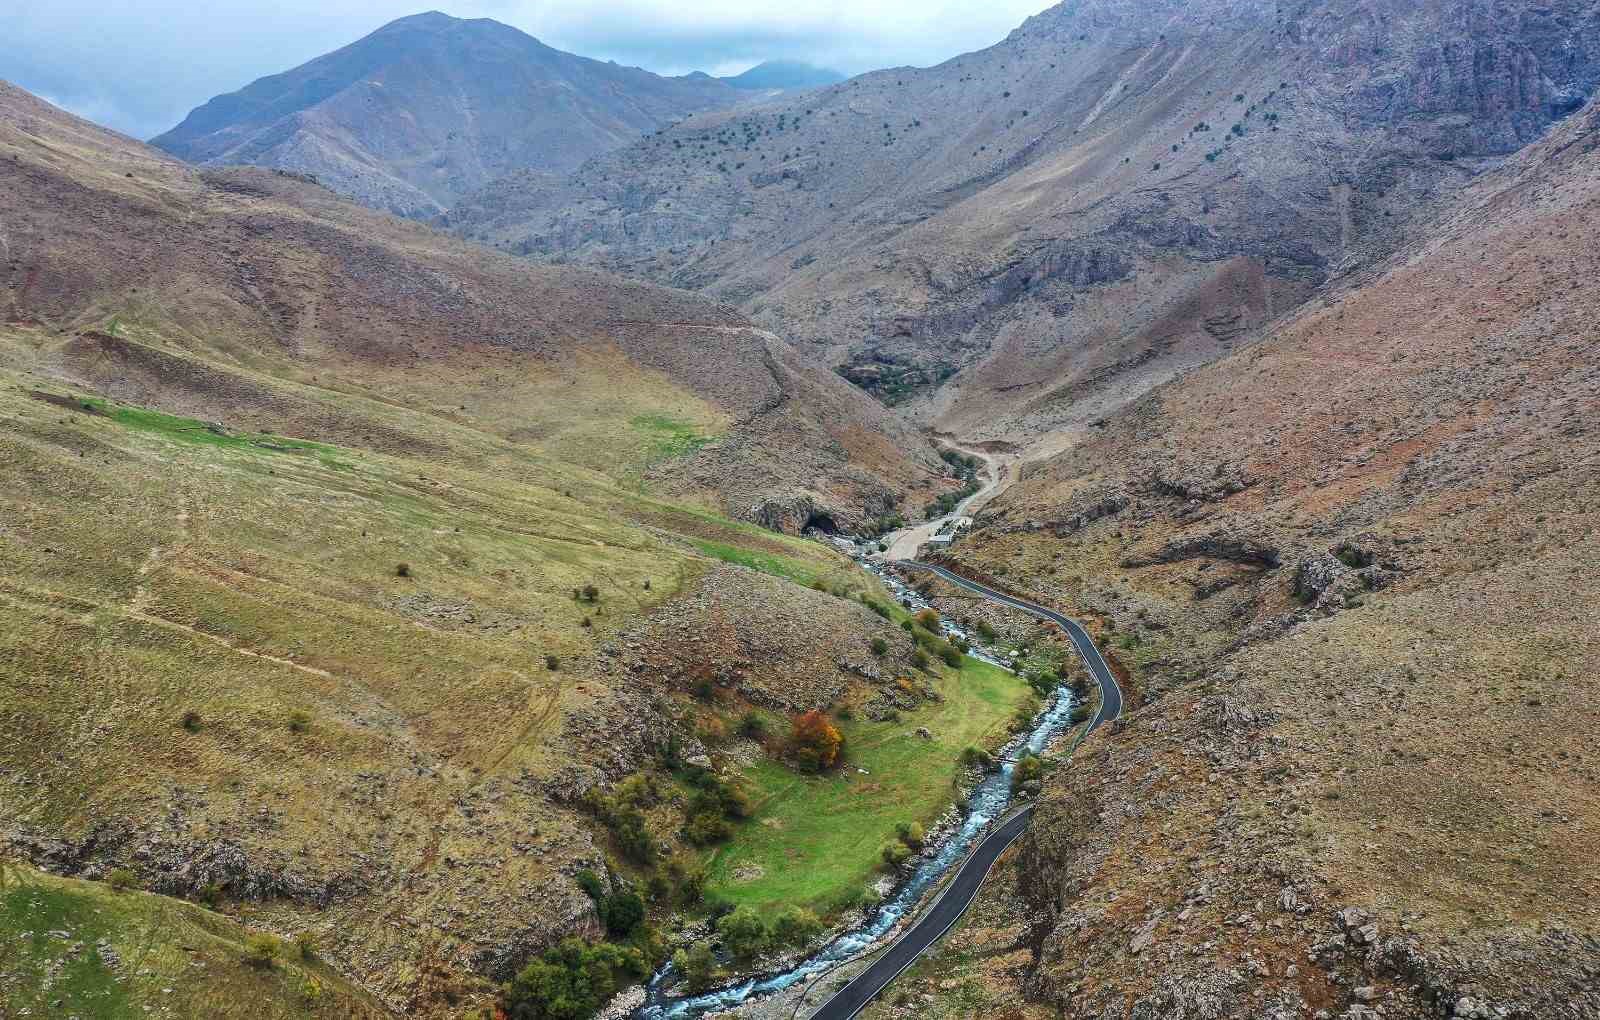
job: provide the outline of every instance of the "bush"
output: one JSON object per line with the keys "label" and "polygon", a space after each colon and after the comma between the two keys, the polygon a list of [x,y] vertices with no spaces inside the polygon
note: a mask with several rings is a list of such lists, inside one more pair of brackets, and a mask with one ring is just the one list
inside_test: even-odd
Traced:
{"label": "bush", "polygon": [[812,711],[797,717],[794,721],[791,740],[797,756],[811,771],[824,771],[833,767],[839,761],[843,738],[837,729],[819,711]]}
{"label": "bush", "polygon": [[298,934],[294,940],[297,954],[302,961],[313,962],[318,958],[317,944],[315,936],[310,931],[305,931]]}
{"label": "bush", "polygon": [[880,853],[883,862],[886,867],[892,870],[897,868],[910,858],[912,852],[905,844],[897,842],[886,844],[882,847]]}
{"label": "bush", "polygon": [[915,668],[922,671],[927,671],[932,661],[925,651],[919,648],[913,652],[912,663]]}
{"label": "bush", "polygon": [[969,746],[963,750],[961,758],[962,763],[968,766],[979,766],[986,770],[992,769],[995,763],[993,756],[987,750],[974,746]]}
{"label": "bush", "polygon": [[576,938],[568,938],[523,969],[503,991],[502,1006],[509,1020],[571,1020],[591,1016],[630,978],[642,978],[648,973],[643,958],[637,950],[608,944],[588,944]]}
{"label": "bush", "polygon": [[684,828],[684,836],[687,841],[696,846],[708,846],[725,841],[732,836],[732,827],[721,815],[709,812],[703,812],[690,818]]}
{"label": "bush", "polygon": [[302,734],[309,730],[311,723],[311,716],[303,710],[295,710],[290,712],[287,718],[287,727],[292,733]]}
{"label": "bush", "polygon": [[760,714],[752,710],[745,713],[742,717],[739,724],[739,732],[742,737],[758,741],[764,740],[768,732],[767,722]]}
{"label": "bush", "polygon": [[997,635],[993,627],[986,621],[980,621],[976,625],[975,629],[980,639],[987,644],[991,644],[996,641]]}
{"label": "bush", "polygon": [[901,842],[914,851],[920,851],[923,847],[926,837],[923,826],[915,822],[903,822],[896,825],[897,835]]}
{"label": "bush", "polygon": [[1011,787],[1014,794],[1027,784],[1038,780],[1042,777],[1043,769],[1043,762],[1039,757],[1030,753],[1023,756],[1018,762],[1013,772],[1011,780]]}
{"label": "bush", "polygon": [[277,938],[267,933],[255,933],[247,938],[245,946],[245,961],[248,965],[263,969],[271,968],[277,959],[281,947]]}
{"label": "bush", "polygon": [[627,937],[644,921],[646,914],[646,908],[642,898],[632,890],[612,894],[603,898],[598,905],[598,913],[609,934],[615,937]]}
{"label": "bush", "polygon": [[691,993],[698,993],[707,990],[713,985],[717,969],[715,956],[707,943],[700,942],[687,949],[680,949],[673,955],[673,965],[683,977],[687,990]]}
{"label": "bush", "polygon": [[814,914],[802,908],[794,907],[782,913],[774,922],[771,931],[771,937],[774,942],[785,947],[798,948],[808,943],[822,931],[821,923]]}
{"label": "bush", "polygon": [[198,732],[202,726],[202,719],[199,713],[194,710],[187,710],[182,715],[180,721],[180,727],[191,733]]}
{"label": "bush", "polygon": [[958,668],[962,665],[963,657],[961,651],[952,645],[946,644],[939,652],[940,657],[949,668]]}
{"label": "bush", "polygon": [[128,868],[115,868],[108,874],[107,881],[111,888],[118,891],[126,891],[137,887],[139,883],[136,874]]}
{"label": "bush", "polygon": [[917,613],[915,617],[916,624],[931,633],[938,634],[941,624],[941,618],[935,610],[928,608]]}
{"label": "bush", "polygon": [[395,566],[395,576],[399,578],[408,578],[412,577],[412,569],[409,563],[401,562]]}
{"label": "bush", "polygon": [[560,660],[555,654],[547,654],[544,659],[547,670],[552,671],[558,671],[560,667]]}
{"label": "bush", "polygon": [[1070,715],[1070,722],[1074,724],[1082,723],[1088,721],[1092,714],[1092,710],[1088,704],[1079,704],[1074,707]]}
{"label": "bush", "polygon": [[760,955],[768,945],[768,932],[760,917],[750,907],[740,907],[720,919],[717,924],[717,930],[729,952],[739,961],[748,961]]}
{"label": "bush", "polygon": [[597,902],[604,896],[605,887],[598,875],[590,869],[582,869],[574,877],[577,884],[591,899]]}
{"label": "bush", "polygon": [[889,648],[888,644],[883,638],[874,638],[871,643],[871,650],[875,655],[882,656],[886,654]]}
{"label": "bush", "polygon": [[692,697],[704,703],[710,703],[715,699],[716,691],[715,685],[708,679],[702,679],[695,682],[691,689]]}

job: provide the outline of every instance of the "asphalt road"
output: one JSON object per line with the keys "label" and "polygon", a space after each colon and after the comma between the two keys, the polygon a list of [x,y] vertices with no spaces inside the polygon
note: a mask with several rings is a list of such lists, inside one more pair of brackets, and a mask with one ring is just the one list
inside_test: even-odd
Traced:
{"label": "asphalt road", "polygon": [[1122,710],[1122,692],[1116,678],[1087,633],[1076,621],[1043,606],[1009,596],[938,566],[909,561],[898,566],[931,572],[951,583],[985,597],[992,601],[1018,609],[1040,619],[1057,624],[1066,632],[1100,688],[1101,705],[1087,732],[1119,716]]}
{"label": "asphalt road", "polygon": [[1025,830],[1034,808],[1030,805],[995,828],[978,844],[930,908],[864,971],[826,1001],[812,1016],[812,1020],[850,1020],[869,1004],[878,993],[895,979],[954,924],[971,904],[996,860]]}
{"label": "asphalt road", "polygon": [[[996,860],[1025,830],[1034,810],[1031,805],[1010,816],[989,833],[963,862],[936,901],[882,955],[813,1013],[812,1020],[850,1020],[951,928],[971,904]],[[1076,622],[1046,607],[1011,597],[937,566],[907,561],[898,565],[932,572],[947,581],[989,599],[1063,627],[1101,688],[1101,705],[1085,733],[1122,713],[1122,693],[1116,678],[1087,633]]]}

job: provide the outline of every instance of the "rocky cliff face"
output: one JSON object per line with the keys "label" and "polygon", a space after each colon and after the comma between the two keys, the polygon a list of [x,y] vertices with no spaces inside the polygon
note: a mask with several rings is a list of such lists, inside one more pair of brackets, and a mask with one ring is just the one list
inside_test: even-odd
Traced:
{"label": "rocky cliff face", "polygon": [[528,175],[493,184],[449,214],[452,230],[537,258],[588,261],[711,292],[814,346],[815,356],[857,378],[896,374],[893,397],[920,420],[971,436],[1022,436],[1090,421],[1179,371],[1215,358],[1334,278],[1377,260],[1407,237],[1414,216],[1569,115],[1600,79],[1600,11],[1592,0],[1571,0],[1534,7],[1486,2],[1083,2],[1066,2],[1030,20],[999,45],[932,68],[884,71],[773,104],[700,116],[559,179]]}
{"label": "rocky cliff face", "polygon": [[406,216],[429,217],[446,209],[461,195],[515,170],[570,171],[590,157],[621,146],[689,114],[732,104],[754,94],[705,75],[670,78],[559,52],[508,26],[486,19],[466,21],[431,13],[400,19],[349,46],[206,103],[152,143],[189,162],[217,164],[248,164],[312,174],[327,187],[370,206]]}

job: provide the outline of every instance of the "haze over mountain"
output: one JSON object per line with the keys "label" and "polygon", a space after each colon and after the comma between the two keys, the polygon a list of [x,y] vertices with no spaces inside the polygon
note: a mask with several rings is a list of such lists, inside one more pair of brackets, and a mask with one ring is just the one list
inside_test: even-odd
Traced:
{"label": "haze over mountain", "polygon": [[846,76],[836,71],[818,67],[799,61],[768,61],[757,65],[738,75],[723,76],[721,80],[736,88],[748,90],[785,90],[808,89],[836,83],[845,80]]}
{"label": "haze over mountain", "polygon": [[451,206],[460,195],[513,171],[566,172],[597,154],[614,149],[692,113],[729,105],[747,97],[740,87],[701,75],[672,78],[560,52],[517,30],[489,19],[461,20],[435,12],[400,19],[339,50],[206,103],[151,143],[187,161],[206,165],[247,164],[311,174],[333,190],[376,208],[414,217],[433,215]]}
{"label": "haze over mountain", "polygon": [[882,70],[795,100],[706,114],[591,162],[565,178],[521,174],[490,185],[447,214],[454,231],[535,257],[596,264],[713,294],[813,346],[816,356],[933,427],[971,437],[1015,441],[1088,422],[1178,371],[1215,358],[1334,278],[1394,248],[1418,213],[1582,104],[1600,76],[1600,14],[1590,0],[1543,5],[1347,0],[1298,3],[1089,0],[1063,4],[1029,20],[1002,43],[929,69]]}

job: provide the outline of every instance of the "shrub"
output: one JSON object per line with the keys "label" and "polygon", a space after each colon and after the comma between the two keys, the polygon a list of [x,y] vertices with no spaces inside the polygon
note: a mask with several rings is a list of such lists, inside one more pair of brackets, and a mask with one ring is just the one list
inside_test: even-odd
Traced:
{"label": "shrub", "polygon": [[412,577],[412,569],[409,563],[401,562],[395,566],[395,576],[399,578],[408,578]]}
{"label": "shrub", "polygon": [[926,671],[931,664],[931,659],[920,647],[913,652],[912,661],[913,666],[919,670]]}
{"label": "shrub", "polygon": [[577,884],[592,900],[598,901],[604,896],[604,886],[601,880],[595,872],[589,869],[582,869],[574,877]]}
{"label": "shrub", "polygon": [[509,1020],[572,1020],[593,1015],[621,986],[627,978],[642,978],[647,972],[643,958],[637,950],[608,944],[588,944],[576,938],[568,938],[523,969],[503,991],[502,1006]]}
{"label": "shrub", "polygon": [[897,836],[906,846],[915,851],[921,851],[926,838],[925,829],[917,822],[903,822],[896,825]]}
{"label": "shrub", "polygon": [[683,977],[687,990],[692,993],[702,992],[711,987],[714,982],[717,967],[714,954],[707,943],[699,942],[687,949],[680,949],[673,955],[673,965]]}
{"label": "shrub", "polygon": [[728,738],[727,726],[721,718],[715,715],[707,714],[700,721],[698,728],[698,735],[704,744],[711,745],[719,745],[726,742]]}
{"label": "shrub", "polygon": [[307,732],[310,728],[311,716],[303,710],[292,710],[287,717],[287,727],[291,732],[299,734]]}
{"label": "shrub", "polygon": [[1091,707],[1085,704],[1081,704],[1074,707],[1070,716],[1070,722],[1074,724],[1082,723],[1088,720],[1092,713]]}
{"label": "shrub", "polygon": [[558,671],[560,667],[560,661],[557,655],[551,654],[547,654],[544,659],[547,670],[552,671]]}
{"label": "shrub", "polygon": [[774,942],[783,946],[797,948],[806,944],[816,937],[822,931],[822,925],[815,915],[803,908],[793,907],[781,914],[774,922],[771,929],[771,936]]}
{"label": "shrub", "polygon": [[961,651],[952,645],[946,644],[939,652],[940,658],[944,661],[946,665],[952,668],[958,668],[961,666],[963,659]]}
{"label": "shrub", "polygon": [[1030,782],[1037,781],[1042,777],[1043,763],[1039,757],[1030,753],[1023,756],[1016,765],[1011,778],[1011,788],[1014,793]]}
{"label": "shrub", "polygon": [[747,961],[755,958],[764,950],[768,942],[768,932],[760,917],[750,907],[739,907],[720,919],[717,924],[717,930],[729,952],[739,961]]}
{"label": "shrub", "polygon": [[318,956],[316,938],[310,931],[303,931],[297,935],[294,941],[298,957],[303,961],[312,962],[316,960]]}
{"label": "shrub", "polygon": [[907,632],[912,632],[914,629],[914,623],[908,619],[901,622],[901,628]]}
{"label": "shrub", "polygon": [[897,842],[886,844],[882,847],[880,852],[882,860],[885,866],[892,870],[897,868],[911,857],[911,851],[905,844]]}
{"label": "shrub", "polygon": [[692,695],[695,699],[705,703],[709,703],[714,700],[716,692],[715,685],[708,679],[702,679],[695,682],[691,689]]}
{"label": "shrub", "polygon": [[797,756],[813,771],[823,771],[831,768],[838,762],[843,742],[842,734],[819,711],[812,711],[795,718],[793,726],[792,741]]}
{"label": "shrub", "polygon": [[752,710],[745,713],[740,720],[739,729],[740,735],[749,739],[759,741],[765,739],[768,733],[767,722],[761,715]]}
{"label": "shrub", "polygon": [[180,726],[185,730],[191,733],[198,732],[202,726],[202,719],[199,713],[194,710],[187,710],[182,715],[180,721]]}
{"label": "shrub", "polygon": [[871,650],[876,655],[881,656],[887,653],[889,647],[887,642],[881,638],[874,638],[871,643]]}
{"label": "shrub", "polygon": [[600,593],[598,588],[594,584],[590,583],[583,586],[581,590],[581,600],[591,604],[598,601],[600,597]]}
{"label": "shrub", "polygon": [[108,874],[107,881],[111,888],[118,891],[124,891],[138,887],[138,879],[134,872],[126,868],[115,868]]}
{"label": "shrub", "polygon": [[684,829],[685,840],[696,846],[708,846],[725,841],[732,836],[732,828],[721,815],[709,812],[703,812],[690,818]]}
{"label": "shrub", "polygon": [[632,933],[643,921],[646,915],[646,909],[643,900],[635,891],[625,891],[612,894],[603,898],[598,905],[598,913],[609,934],[616,937],[625,937]]}
{"label": "shrub", "polygon": [[247,938],[245,946],[245,962],[250,966],[267,969],[272,967],[279,955],[280,945],[277,938],[267,933],[255,933]]}
{"label": "shrub", "polygon": [[993,756],[984,749],[974,746],[969,746],[963,750],[961,757],[962,763],[970,767],[975,765],[980,766],[986,770],[991,769],[995,763]]}
{"label": "shrub", "polygon": [[938,633],[941,625],[941,618],[935,610],[929,608],[923,610],[916,614],[915,621],[920,626],[931,633]]}

